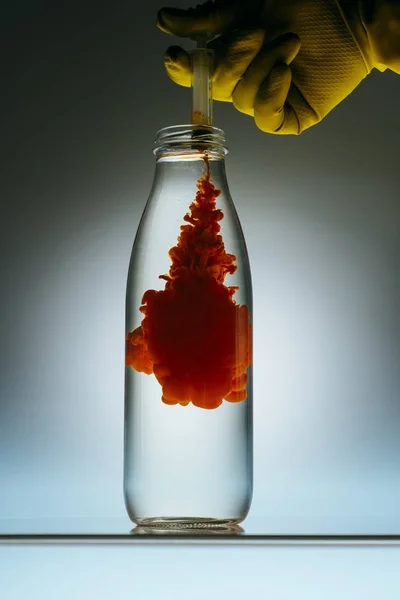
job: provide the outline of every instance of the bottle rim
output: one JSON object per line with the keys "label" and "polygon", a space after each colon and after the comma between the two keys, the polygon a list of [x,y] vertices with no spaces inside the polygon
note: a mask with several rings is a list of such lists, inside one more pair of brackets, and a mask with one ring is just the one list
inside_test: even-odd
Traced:
{"label": "bottle rim", "polygon": [[179,125],[167,126],[157,131],[153,151],[156,156],[165,153],[178,153],[202,150],[225,155],[229,152],[226,143],[225,134],[223,130],[210,125],[185,124]]}

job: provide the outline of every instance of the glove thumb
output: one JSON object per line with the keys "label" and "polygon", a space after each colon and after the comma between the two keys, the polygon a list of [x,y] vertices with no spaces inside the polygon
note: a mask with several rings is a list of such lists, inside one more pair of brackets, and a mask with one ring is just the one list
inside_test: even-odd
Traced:
{"label": "glove thumb", "polygon": [[159,12],[157,18],[157,26],[164,32],[180,37],[194,37],[198,35],[206,34],[215,35],[223,32],[227,29],[248,10],[248,4],[252,4],[251,0],[247,2],[240,0],[209,0],[204,4],[186,10],[171,8],[162,8]]}

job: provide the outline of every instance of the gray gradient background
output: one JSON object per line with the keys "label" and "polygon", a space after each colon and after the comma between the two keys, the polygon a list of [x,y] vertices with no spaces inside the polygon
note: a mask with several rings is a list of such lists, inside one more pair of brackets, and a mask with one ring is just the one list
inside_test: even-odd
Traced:
{"label": "gray gradient background", "polygon": [[[131,246],[153,178],[152,140],[157,129],[189,120],[190,92],[171,83],[161,65],[164,48],[179,41],[164,35],[154,27],[159,1],[106,3],[73,2],[15,2],[2,20],[1,169],[1,225],[0,506],[0,519],[126,517],[122,494],[124,318],[125,285]],[[246,236],[253,274],[255,321],[255,490],[252,513],[266,532],[347,533],[400,532],[400,406],[399,189],[400,79],[392,73],[374,73],[322,123],[298,137],[273,137],[258,131],[252,121],[227,104],[215,105],[215,124],[225,130],[230,150],[227,160],[228,181]],[[188,8],[187,0],[174,3]]]}

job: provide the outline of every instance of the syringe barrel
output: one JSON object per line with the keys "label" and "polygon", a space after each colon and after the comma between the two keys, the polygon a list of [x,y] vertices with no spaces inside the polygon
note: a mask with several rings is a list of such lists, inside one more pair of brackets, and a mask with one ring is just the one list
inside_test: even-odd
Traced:
{"label": "syringe barrel", "polygon": [[208,125],[212,125],[213,119],[212,85],[213,63],[213,51],[206,48],[199,47],[191,51],[192,73],[192,114],[191,121],[193,124]]}

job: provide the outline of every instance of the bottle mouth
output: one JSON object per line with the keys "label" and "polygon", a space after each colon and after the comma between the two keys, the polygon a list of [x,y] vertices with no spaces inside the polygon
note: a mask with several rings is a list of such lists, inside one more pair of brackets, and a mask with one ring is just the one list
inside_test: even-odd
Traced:
{"label": "bottle mouth", "polygon": [[224,156],[228,153],[228,149],[225,144],[225,135],[223,130],[209,125],[204,125],[189,124],[183,125],[169,126],[161,129],[157,132],[153,151],[156,156],[168,153],[176,154],[203,151],[218,154]]}

